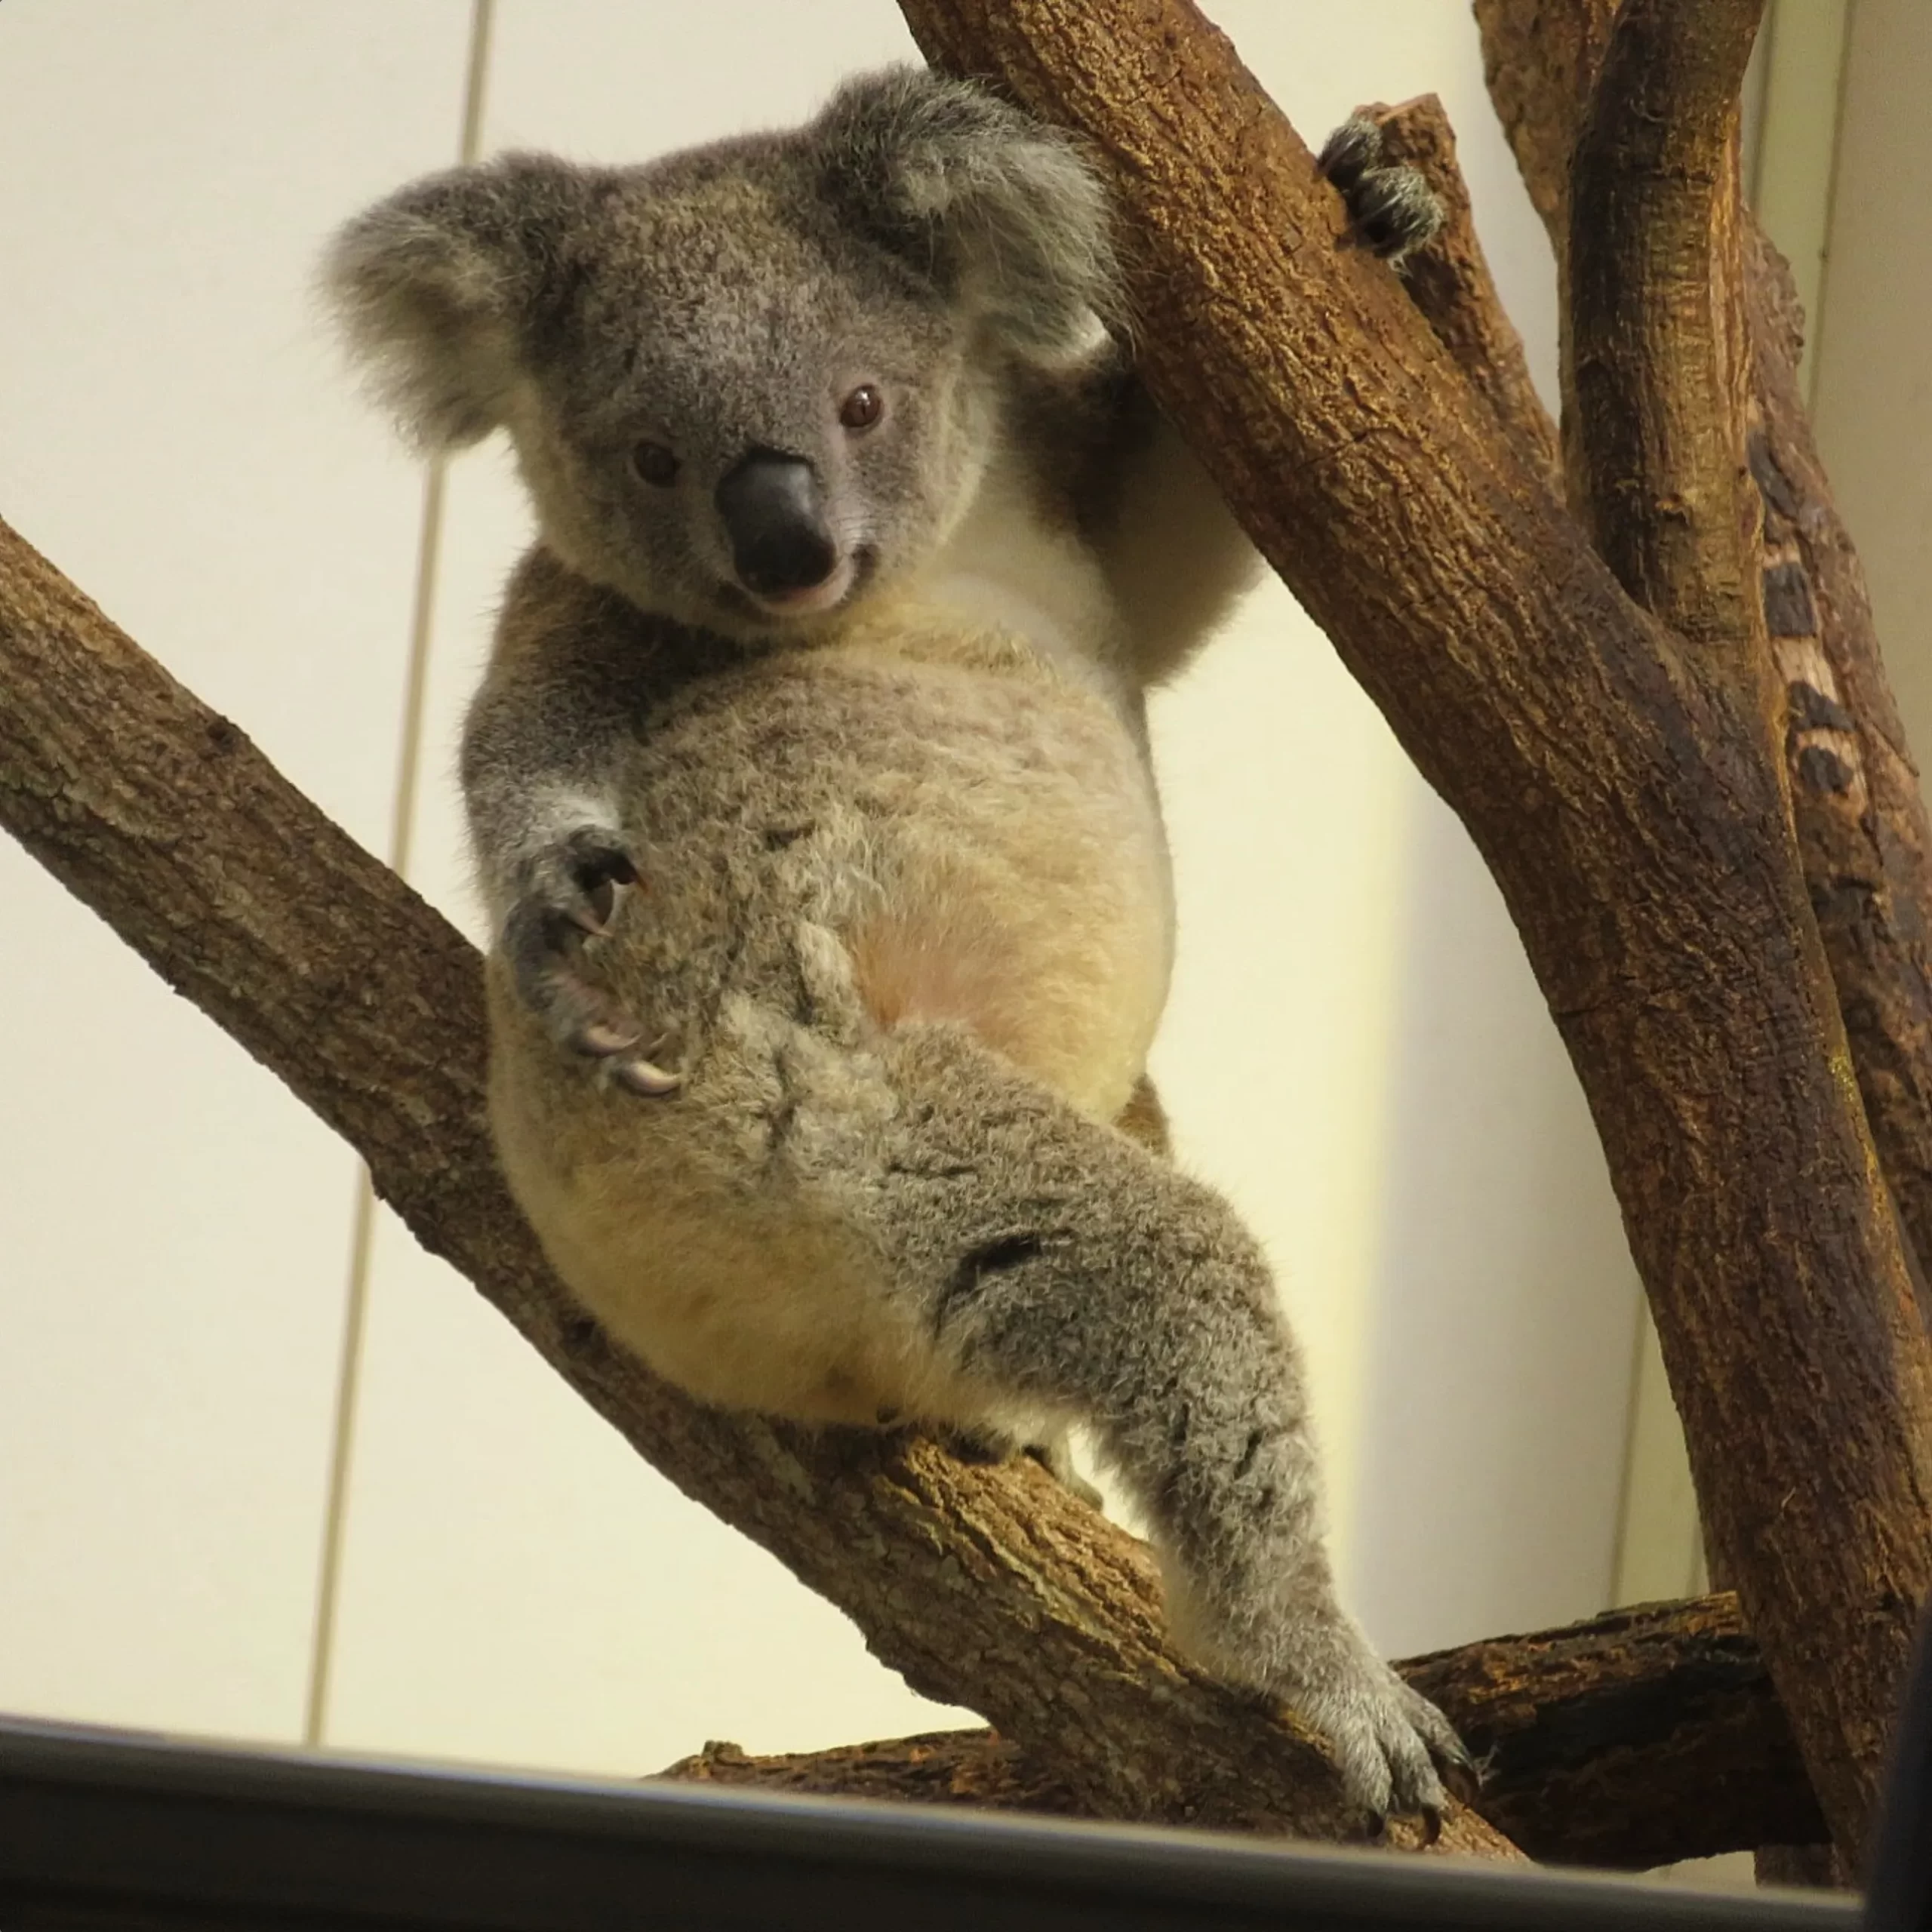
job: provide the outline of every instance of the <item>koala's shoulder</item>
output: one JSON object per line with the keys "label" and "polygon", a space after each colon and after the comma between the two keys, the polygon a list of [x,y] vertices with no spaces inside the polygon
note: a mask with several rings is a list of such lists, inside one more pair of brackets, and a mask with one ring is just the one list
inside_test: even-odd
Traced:
{"label": "koala's shoulder", "polygon": [[607,716],[629,715],[638,724],[682,689],[737,666],[749,654],[740,644],[643,609],[616,592],[583,579],[540,543],[525,553],[510,576],[500,612],[489,677],[498,688],[569,685],[605,709]]}

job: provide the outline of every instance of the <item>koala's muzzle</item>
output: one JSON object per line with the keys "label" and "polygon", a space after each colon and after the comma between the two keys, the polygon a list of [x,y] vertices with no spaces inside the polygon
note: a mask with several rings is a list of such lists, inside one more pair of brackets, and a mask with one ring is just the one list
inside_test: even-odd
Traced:
{"label": "koala's muzzle", "polygon": [[801,459],[766,450],[753,450],[742,458],[720,481],[715,493],[715,504],[732,543],[735,568],[743,586],[760,597],[779,597],[816,588],[832,576],[838,561],[837,549],[823,519],[819,483],[810,463]]}

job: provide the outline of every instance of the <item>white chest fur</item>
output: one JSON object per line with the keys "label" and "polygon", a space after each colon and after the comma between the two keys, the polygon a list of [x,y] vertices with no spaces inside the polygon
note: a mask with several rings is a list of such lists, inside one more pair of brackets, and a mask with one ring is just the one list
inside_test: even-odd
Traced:
{"label": "white chest fur", "polygon": [[972,504],[946,544],[921,577],[921,598],[958,614],[970,623],[1016,633],[1046,654],[1069,678],[1118,697],[1124,695],[1119,663],[1120,617],[1100,566],[1072,531],[1044,518],[1017,460],[1004,452],[989,465]]}

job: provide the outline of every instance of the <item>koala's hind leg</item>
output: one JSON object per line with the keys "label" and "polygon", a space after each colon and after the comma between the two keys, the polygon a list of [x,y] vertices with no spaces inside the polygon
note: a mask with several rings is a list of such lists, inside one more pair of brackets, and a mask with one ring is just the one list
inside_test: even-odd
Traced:
{"label": "koala's hind leg", "polygon": [[1329,1736],[1349,1794],[1372,1811],[1438,1814],[1444,1799],[1436,1764],[1465,1773],[1469,1762],[1445,1719],[1377,1658],[1336,1599],[1323,1541],[1319,1485],[1300,1370],[1263,1255],[1225,1202],[1120,1133],[1083,1118],[957,1027],[912,1024],[888,1035],[880,1050],[902,1103],[877,1173],[873,1237],[885,1251],[892,1278],[915,1294],[939,1353],[968,1378],[1090,1423],[1103,1453],[1152,1523],[1179,1632],[1220,1674],[1281,1698]]}
{"label": "koala's hind leg", "polygon": [[[940,1441],[952,1454],[964,1461],[995,1463],[1008,1461],[1023,1454],[1038,1463],[1066,1488],[1095,1509],[1104,1507],[1104,1497],[1081,1475],[1072,1453],[1069,1430],[1043,1432],[1039,1440],[1023,1441],[1010,1435],[949,1429],[940,1431]],[[1166,1112],[1149,1076],[1143,1074],[1115,1124],[1120,1131],[1164,1159],[1172,1153]]]}

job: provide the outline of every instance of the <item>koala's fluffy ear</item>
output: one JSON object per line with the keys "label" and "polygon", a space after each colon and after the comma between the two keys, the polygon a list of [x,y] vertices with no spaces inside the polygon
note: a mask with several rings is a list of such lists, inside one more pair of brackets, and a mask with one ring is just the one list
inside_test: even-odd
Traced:
{"label": "koala's fluffy ear", "polygon": [[1020,353],[1052,359],[1084,345],[1094,319],[1118,320],[1121,303],[1107,200],[1097,174],[1069,137],[977,87],[910,67],[891,69],[847,84],[814,125],[832,195],[856,220],[992,325]]}
{"label": "koala's fluffy ear", "polygon": [[527,345],[587,195],[587,174],[549,157],[513,154],[485,165],[455,169],[413,183],[349,223],[334,238],[322,264],[321,281],[354,355],[414,444],[426,451],[454,450],[477,441],[503,421],[506,399],[525,365]]}

